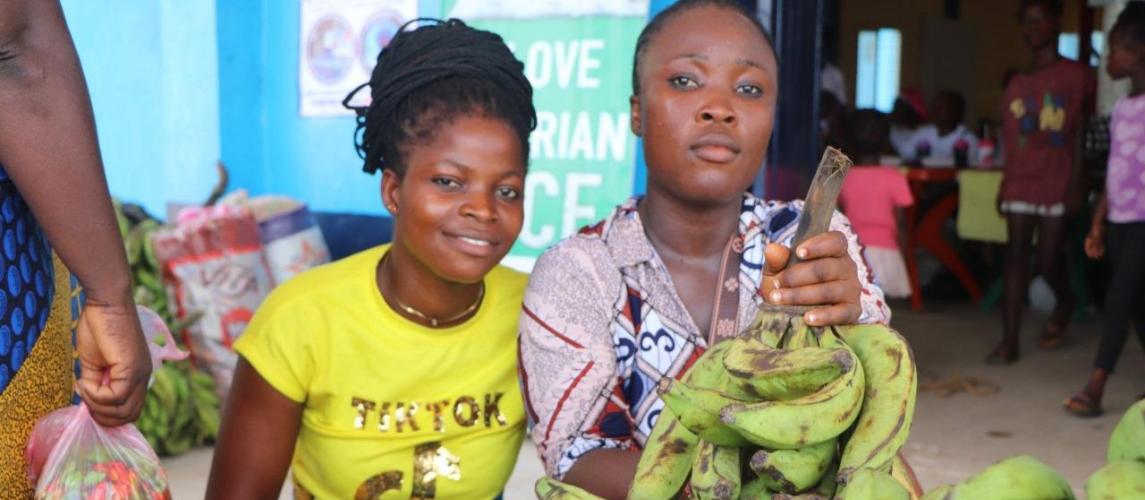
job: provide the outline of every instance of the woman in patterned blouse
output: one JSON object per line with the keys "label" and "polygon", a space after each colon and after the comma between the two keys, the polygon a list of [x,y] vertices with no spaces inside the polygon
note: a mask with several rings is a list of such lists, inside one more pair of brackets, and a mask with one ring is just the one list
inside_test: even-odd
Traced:
{"label": "woman in patterned blouse", "polygon": [[777,91],[777,61],[768,37],[756,19],[729,0],[682,0],[657,16],[644,30],[636,45],[631,127],[643,139],[649,177],[645,197],[628,201],[603,221],[558,244],[541,256],[531,276],[521,319],[521,375],[534,438],[549,474],[607,498],[624,498],[643,445],[663,405],[654,391],[660,377],[678,378],[713,341],[735,335],[748,324],[765,300],[771,303],[821,306],[806,312],[805,321],[817,325],[889,321],[889,313],[859,254],[859,246],[843,215],[835,214],[830,232],[808,240],[795,251],[803,262],[783,269],[803,203],[768,202],[743,194],[762,165],[772,128]]}

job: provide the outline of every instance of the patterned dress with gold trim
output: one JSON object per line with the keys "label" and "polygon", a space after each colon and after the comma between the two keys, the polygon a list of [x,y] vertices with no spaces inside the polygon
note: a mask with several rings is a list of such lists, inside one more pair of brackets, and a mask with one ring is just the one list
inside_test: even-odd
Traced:
{"label": "patterned dress with gold trim", "polygon": [[26,203],[4,170],[0,167],[0,420],[0,499],[29,498],[32,492],[27,480],[24,449],[33,426],[39,418],[70,403],[74,379],[71,330],[72,309],[69,300],[69,273],[53,255],[47,240]]}

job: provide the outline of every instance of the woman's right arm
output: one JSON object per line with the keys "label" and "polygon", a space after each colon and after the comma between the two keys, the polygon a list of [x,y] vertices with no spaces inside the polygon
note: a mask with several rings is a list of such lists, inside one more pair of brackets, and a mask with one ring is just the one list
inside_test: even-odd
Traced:
{"label": "woman's right arm", "polygon": [[303,405],[288,398],[271,386],[245,359],[240,356],[228,398],[212,464],[206,499],[277,499],[289,468],[301,421]]}
{"label": "woman's right arm", "polygon": [[603,498],[624,498],[634,475],[639,453],[630,431],[625,435],[605,434],[596,430],[603,415],[604,401],[616,390],[618,358],[608,329],[617,294],[620,277],[603,245],[593,242],[571,240],[561,244],[542,255],[533,270],[525,297],[520,324],[521,375],[533,425],[531,432],[548,474]]}

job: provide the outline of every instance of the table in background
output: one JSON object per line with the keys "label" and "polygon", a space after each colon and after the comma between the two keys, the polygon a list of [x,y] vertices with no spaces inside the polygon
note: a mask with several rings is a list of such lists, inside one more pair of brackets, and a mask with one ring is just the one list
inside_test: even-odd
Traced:
{"label": "table in background", "polygon": [[938,259],[940,263],[952,272],[975,303],[982,299],[982,293],[974,277],[956,252],[946,240],[942,233],[943,226],[947,220],[954,216],[959,204],[959,194],[957,190],[943,195],[919,214],[919,205],[928,186],[955,183],[958,179],[959,170],[951,167],[907,167],[902,169],[908,181],[915,203],[906,209],[907,228],[906,247],[903,251],[911,286],[911,307],[915,310],[922,310],[922,298],[917,259],[917,249],[922,248]]}

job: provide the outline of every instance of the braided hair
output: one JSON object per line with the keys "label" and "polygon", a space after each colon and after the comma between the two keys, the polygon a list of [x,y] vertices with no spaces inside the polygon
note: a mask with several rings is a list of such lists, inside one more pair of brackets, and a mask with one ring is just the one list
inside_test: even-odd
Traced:
{"label": "braided hair", "polygon": [[751,22],[764,39],[773,56],[778,62],[778,57],[770,36],[757,17],[747,10],[737,0],[679,0],[656,15],[644,28],[637,39],[634,56],[632,79],[633,95],[640,96],[639,72],[642,60],[653,37],[661,31],[666,23],[681,14],[697,8],[710,6],[727,9],[739,14]]}
{"label": "braided hair", "polygon": [[[405,173],[405,157],[410,147],[431,141],[438,130],[458,116],[477,115],[504,120],[516,133],[522,146],[522,159],[526,165],[529,154],[528,136],[536,125],[536,113],[532,102],[533,90],[523,71],[524,65],[515,58],[499,35],[470,27],[460,20],[415,19],[403,25],[397,34],[379,54],[369,82],[360,86],[347,96],[343,105],[357,112],[356,149],[364,161],[363,170],[371,175],[380,169],[390,169],[400,177]],[[372,100],[368,107],[350,106],[353,96],[366,86],[370,87]],[[405,28],[421,20],[431,23],[409,31]]]}

